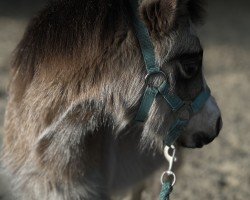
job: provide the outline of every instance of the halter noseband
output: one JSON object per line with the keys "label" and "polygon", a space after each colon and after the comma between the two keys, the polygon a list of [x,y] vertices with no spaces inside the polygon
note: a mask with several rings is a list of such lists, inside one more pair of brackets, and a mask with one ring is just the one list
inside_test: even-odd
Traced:
{"label": "halter noseband", "polygon": [[[210,90],[208,87],[201,92],[195,99],[193,102],[186,102],[184,101],[176,95],[169,92],[170,88],[169,84],[165,81],[158,87],[153,87],[148,84],[148,79],[153,75],[161,75],[166,78],[165,74],[160,68],[156,62],[154,48],[152,43],[150,39],[149,33],[147,29],[143,23],[139,18],[138,13],[138,0],[130,0],[133,12],[133,20],[134,28],[136,35],[138,41],[140,45],[140,47],[146,67],[147,73],[145,80],[147,87],[142,98],[140,106],[136,117],[136,121],[143,122],[147,119],[150,109],[157,95],[161,95],[166,101],[172,110],[177,116],[175,121],[167,132],[166,137],[164,140],[164,146],[170,147],[178,138],[181,134],[183,130],[188,124],[190,120],[193,115],[201,110],[206,102],[210,96]],[[187,114],[183,115],[184,111]]]}

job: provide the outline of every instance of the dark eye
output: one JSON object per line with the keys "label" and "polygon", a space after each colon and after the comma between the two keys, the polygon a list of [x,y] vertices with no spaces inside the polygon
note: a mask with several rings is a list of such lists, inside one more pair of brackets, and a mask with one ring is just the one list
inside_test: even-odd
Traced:
{"label": "dark eye", "polygon": [[182,75],[186,78],[191,78],[195,76],[198,72],[199,70],[202,66],[202,55],[198,54],[193,54],[191,55],[185,55],[185,57],[181,57],[180,60],[180,70]]}
{"label": "dark eye", "polygon": [[195,76],[197,74],[198,70],[201,66],[201,64],[197,62],[183,63],[181,61],[181,66],[182,70],[181,71],[183,75],[187,78],[191,78]]}

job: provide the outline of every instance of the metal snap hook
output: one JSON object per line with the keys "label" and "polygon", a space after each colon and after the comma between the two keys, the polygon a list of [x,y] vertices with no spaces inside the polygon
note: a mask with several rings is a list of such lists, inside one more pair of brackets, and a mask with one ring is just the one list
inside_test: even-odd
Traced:
{"label": "metal snap hook", "polygon": [[177,161],[177,158],[175,157],[176,153],[176,149],[174,145],[169,146],[171,147],[167,146],[165,146],[164,149],[164,155],[167,160],[169,164],[169,166],[168,171],[172,171],[173,165],[173,163]]}
{"label": "metal snap hook", "polygon": [[174,145],[169,146],[165,146],[164,149],[164,155],[167,160],[169,164],[168,170],[164,172],[163,173],[161,177],[161,182],[163,185],[165,181],[166,183],[166,180],[172,177],[171,184],[173,186],[175,185],[176,181],[176,176],[172,170],[173,166],[173,163],[177,161],[177,158],[175,157],[176,153],[176,149]]}

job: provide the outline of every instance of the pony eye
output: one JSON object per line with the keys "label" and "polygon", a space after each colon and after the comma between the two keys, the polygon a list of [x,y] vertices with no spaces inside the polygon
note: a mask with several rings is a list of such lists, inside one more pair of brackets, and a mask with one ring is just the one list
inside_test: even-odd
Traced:
{"label": "pony eye", "polygon": [[182,74],[187,78],[191,78],[195,76],[200,66],[199,67],[197,63],[191,63],[185,64],[187,63],[183,64],[182,65]]}
{"label": "pony eye", "polygon": [[191,78],[195,76],[201,67],[202,65],[202,57],[200,56],[195,57],[197,56],[193,57],[191,57],[187,59],[181,59],[180,62],[180,66],[181,64],[180,69],[181,73],[184,77],[188,79],[189,78]]}

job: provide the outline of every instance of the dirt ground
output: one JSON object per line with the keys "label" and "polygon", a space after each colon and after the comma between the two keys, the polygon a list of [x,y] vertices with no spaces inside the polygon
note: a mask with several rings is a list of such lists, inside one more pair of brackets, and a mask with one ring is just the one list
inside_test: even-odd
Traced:
{"label": "dirt ground", "polygon": [[[185,149],[183,164],[178,175],[178,180],[173,192],[172,199],[181,200],[206,200],[210,199],[217,200],[250,200],[250,88],[250,1],[246,0],[210,0],[208,3],[208,15],[205,26],[201,28],[200,33],[201,38],[205,51],[205,66],[206,76],[214,96],[216,97],[222,111],[224,124],[223,130],[219,137],[211,144],[201,149],[191,150]],[[8,77],[11,54],[21,37],[29,19],[44,3],[40,0],[0,0],[0,135],[3,131],[3,125],[4,111],[7,99],[6,89],[8,84]],[[5,176],[0,176],[0,200],[12,200],[6,194],[7,184]],[[146,193],[144,199],[148,199]]]}

